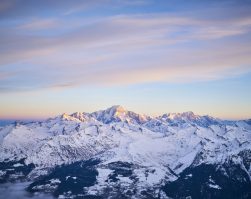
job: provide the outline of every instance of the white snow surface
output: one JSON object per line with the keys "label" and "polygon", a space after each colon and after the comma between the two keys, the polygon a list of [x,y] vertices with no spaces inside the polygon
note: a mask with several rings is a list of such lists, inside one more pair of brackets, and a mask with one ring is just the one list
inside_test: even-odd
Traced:
{"label": "white snow surface", "polygon": [[[120,106],[114,106],[109,109],[92,113],[75,113],[71,115],[64,114],[55,118],[52,118],[42,122],[20,123],[7,126],[0,130],[0,162],[10,160],[17,160],[25,158],[25,164],[34,163],[37,171],[66,163],[70,163],[81,160],[86,160],[92,158],[102,158],[102,168],[99,168],[99,181],[106,180],[111,171],[103,166],[118,161],[131,163],[135,165],[140,165],[137,174],[139,180],[149,185],[160,184],[163,179],[175,180],[177,175],[186,168],[193,164],[197,165],[202,163],[211,164],[223,163],[229,157],[238,155],[242,150],[251,150],[251,126],[243,121],[225,121],[207,116],[199,116],[190,112],[174,114],[167,114],[157,117],[152,117],[139,114],[129,111]],[[121,182],[130,183],[130,179],[126,178],[120,177]],[[238,160],[238,164],[242,164],[242,160]],[[145,172],[150,170],[154,172]]]}

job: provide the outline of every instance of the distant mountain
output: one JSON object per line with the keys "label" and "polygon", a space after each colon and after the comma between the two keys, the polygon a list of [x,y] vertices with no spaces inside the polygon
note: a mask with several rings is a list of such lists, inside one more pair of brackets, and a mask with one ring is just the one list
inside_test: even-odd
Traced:
{"label": "distant mountain", "polygon": [[65,114],[39,122],[14,123],[0,128],[0,183],[21,180],[33,181],[26,190],[32,193],[37,192],[49,192],[60,198],[190,198],[251,198],[251,120],[227,121],[207,116],[200,116],[191,112],[179,113],[171,113],[156,117],[152,117],[135,113],[127,110],[121,106],[113,106],[107,109],[91,113],[76,112],[70,115]]}
{"label": "distant mountain", "polygon": [[5,126],[15,122],[14,120],[0,120],[0,127],[3,126]]}

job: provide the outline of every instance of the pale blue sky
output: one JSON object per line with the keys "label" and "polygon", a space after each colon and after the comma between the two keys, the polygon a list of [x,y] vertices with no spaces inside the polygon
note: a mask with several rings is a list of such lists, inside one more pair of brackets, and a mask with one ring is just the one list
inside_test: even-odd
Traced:
{"label": "pale blue sky", "polygon": [[2,0],[0,6],[0,119],[26,119],[51,117],[65,112],[70,113],[78,111],[90,112],[108,107],[115,104],[119,104],[130,110],[151,115],[157,115],[169,112],[177,112],[192,111],[198,114],[207,114],[221,118],[234,119],[251,118],[251,95],[249,91],[251,86],[251,1],[224,0],[220,1],[213,0],[209,1],[162,0],[158,1],[150,0],[121,0],[63,1],[59,3],[48,1],[12,1]]}

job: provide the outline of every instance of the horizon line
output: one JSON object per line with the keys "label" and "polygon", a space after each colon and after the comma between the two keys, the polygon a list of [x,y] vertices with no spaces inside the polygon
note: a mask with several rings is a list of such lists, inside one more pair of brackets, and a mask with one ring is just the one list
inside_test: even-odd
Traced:
{"label": "horizon line", "polygon": [[60,116],[64,114],[71,115],[75,113],[89,113],[89,114],[100,111],[104,111],[116,106],[122,107],[125,111],[128,111],[143,115],[153,117],[155,118],[161,116],[165,114],[179,114],[192,112],[191,113],[197,116],[207,116],[222,120],[236,121],[247,120],[251,119],[251,116],[246,118],[241,118],[219,117],[208,114],[198,114],[192,111],[173,112],[164,112],[160,114],[151,114],[139,113],[135,111],[129,110],[120,105],[112,105],[114,106],[109,106],[108,108],[96,110],[96,111],[89,112],[81,111],[83,112],[78,111],[74,111],[70,113],[65,113],[67,112],[60,113],[50,116],[44,116],[40,117],[36,116],[26,117],[0,117],[0,121],[41,121]]}

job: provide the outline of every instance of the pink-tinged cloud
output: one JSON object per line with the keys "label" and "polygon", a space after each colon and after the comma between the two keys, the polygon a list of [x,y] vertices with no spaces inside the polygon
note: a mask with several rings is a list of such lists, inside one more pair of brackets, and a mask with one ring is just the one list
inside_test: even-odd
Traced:
{"label": "pink-tinged cloud", "polygon": [[[7,28],[1,33],[0,66],[4,72],[18,72],[20,76],[9,77],[8,81],[2,79],[2,90],[19,90],[45,88],[69,88],[78,86],[93,85],[108,86],[137,84],[151,82],[177,82],[208,81],[242,74],[250,71],[251,63],[251,48],[248,44],[250,40],[251,18],[241,17],[237,19],[219,20],[199,18],[192,15],[185,16],[166,14],[142,14],[138,15],[121,15],[97,19],[89,22],[77,23],[73,25],[67,31],[63,28],[72,22],[55,19],[34,20],[18,27],[21,32],[13,32],[13,28]],[[37,30],[44,30],[49,32],[37,34]],[[49,33],[52,27],[53,34]]]}

